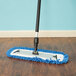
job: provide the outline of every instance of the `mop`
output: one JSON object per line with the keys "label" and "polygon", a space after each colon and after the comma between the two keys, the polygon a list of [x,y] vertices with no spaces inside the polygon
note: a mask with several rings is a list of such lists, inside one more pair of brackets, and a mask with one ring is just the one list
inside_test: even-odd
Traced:
{"label": "mop", "polygon": [[20,47],[14,47],[10,49],[6,52],[6,55],[9,57],[20,59],[33,61],[47,63],[56,64],[60,64],[67,63],[69,59],[69,58],[68,54],[63,53],[65,52],[60,52],[49,50],[38,49],[39,37],[38,39],[39,27],[40,15],[41,1],[42,0],[38,0],[37,12],[36,25],[36,29],[35,30],[36,34],[34,38],[34,48]]}

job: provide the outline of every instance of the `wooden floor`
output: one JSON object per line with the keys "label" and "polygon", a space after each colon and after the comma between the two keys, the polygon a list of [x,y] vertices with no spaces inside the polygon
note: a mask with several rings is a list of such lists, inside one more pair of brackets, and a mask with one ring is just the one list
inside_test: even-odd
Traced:
{"label": "wooden floor", "polygon": [[76,76],[76,38],[40,38],[39,45],[39,49],[45,49],[52,50],[61,51],[66,53],[69,54],[69,62],[66,64],[57,65],[55,64],[50,64],[35,62],[22,60],[10,58],[9,59],[6,55],[7,50],[8,50],[13,47],[17,46],[28,47],[32,47],[33,49],[33,38],[0,38],[0,76]]}

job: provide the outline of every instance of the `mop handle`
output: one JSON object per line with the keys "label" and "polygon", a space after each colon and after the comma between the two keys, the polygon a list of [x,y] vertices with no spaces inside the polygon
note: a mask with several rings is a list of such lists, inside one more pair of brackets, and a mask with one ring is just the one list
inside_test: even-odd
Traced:
{"label": "mop handle", "polygon": [[40,12],[41,4],[41,0],[38,0],[37,12],[36,25],[36,29],[35,30],[36,34],[34,40],[34,49],[35,49],[33,53],[33,54],[38,55],[38,51],[37,51],[39,40],[38,35],[39,29],[40,17]]}
{"label": "mop handle", "polygon": [[39,32],[39,28],[40,16],[40,12],[41,4],[41,0],[38,0],[37,12],[36,24],[36,28],[35,32]]}

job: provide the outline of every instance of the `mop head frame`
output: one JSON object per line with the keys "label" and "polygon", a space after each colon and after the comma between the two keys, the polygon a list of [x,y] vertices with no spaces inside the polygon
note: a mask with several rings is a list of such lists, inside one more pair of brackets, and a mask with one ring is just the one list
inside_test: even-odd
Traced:
{"label": "mop head frame", "polygon": [[[51,50],[43,50],[43,49],[39,49],[37,51],[39,52],[39,55],[34,55],[32,53],[34,49],[34,48],[27,48],[27,47],[14,47],[14,48],[9,49],[8,51],[6,52],[6,54],[8,57],[17,58],[17,59],[30,60],[30,61],[43,62],[43,63],[51,63],[51,64],[63,64],[63,63],[67,63],[69,59],[69,57],[68,54],[64,54],[64,52],[52,51]],[[61,60],[59,58],[61,58]],[[59,57],[59,56],[61,56]],[[25,54],[26,54],[26,55]],[[58,58],[57,57],[58,57]],[[62,57],[62,58],[61,57]]]}

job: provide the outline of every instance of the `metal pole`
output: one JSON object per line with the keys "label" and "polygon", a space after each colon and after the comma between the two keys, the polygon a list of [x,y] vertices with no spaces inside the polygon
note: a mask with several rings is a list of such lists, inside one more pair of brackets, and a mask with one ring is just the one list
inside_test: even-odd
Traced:
{"label": "metal pole", "polygon": [[36,34],[34,40],[34,45],[35,51],[34,49],[33,54],[38,55],[39,54],[37,50],[39,41],[38,35],[39,29],[40,18],[40,14],[41,4],[41,0],[38,0],[37,10],[37,14],[36,23],[36,29],[35,30]]}

